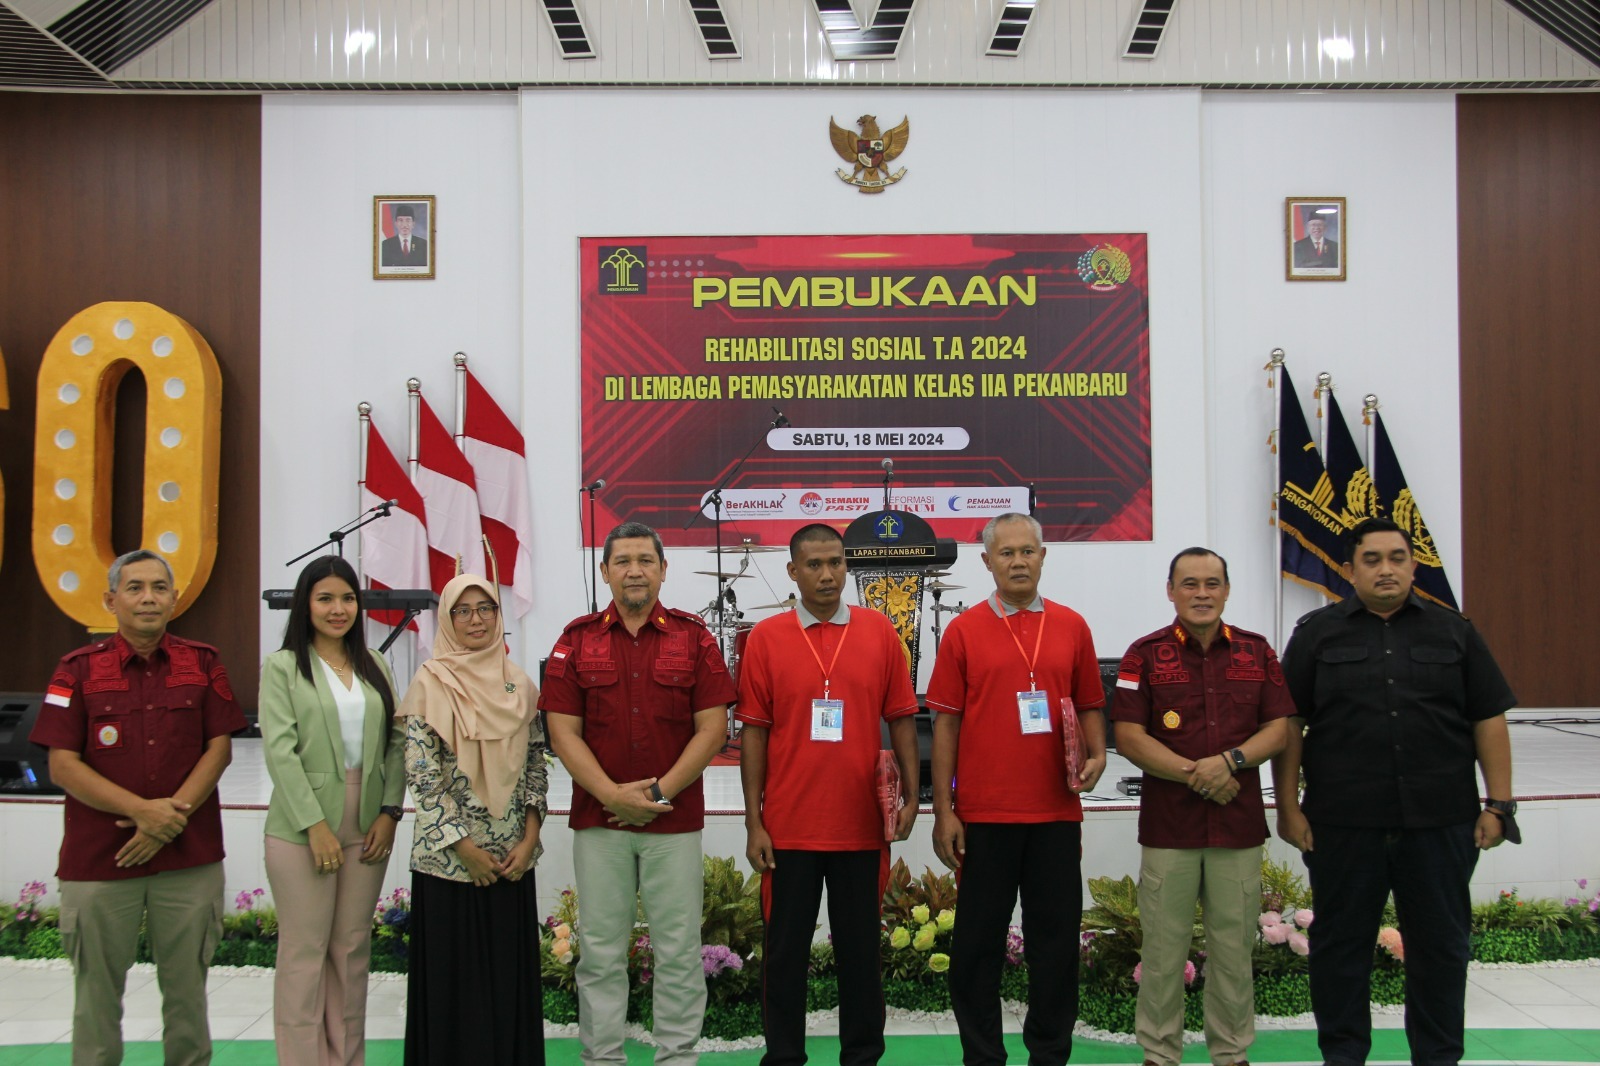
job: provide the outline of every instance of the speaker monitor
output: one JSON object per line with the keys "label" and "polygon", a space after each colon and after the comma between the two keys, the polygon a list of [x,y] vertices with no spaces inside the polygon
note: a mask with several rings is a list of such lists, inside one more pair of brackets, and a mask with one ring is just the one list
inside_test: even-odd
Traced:
{"label": "speaker monitor", "polygon": [[28,739],[43,706],[43,694],[27,693],[0,693],[0,793],[40,794],[45,793],[59,794],[63,791],[54,785],[49,774],[47,749],[32,744]]}

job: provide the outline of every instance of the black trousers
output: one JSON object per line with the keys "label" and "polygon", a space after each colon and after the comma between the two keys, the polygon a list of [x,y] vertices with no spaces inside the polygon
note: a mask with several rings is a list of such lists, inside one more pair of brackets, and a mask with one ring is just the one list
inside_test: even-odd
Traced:
{"label": "black trousers", "polygon": [[999,992],[1009,922],[1020,893],[1022,909],[1022,931],[1029,976],[1029,1003],[1022,1033],[1032,1066],[1061,1066],[1069,1060],[1079,1004],[1078,977],[1083,889],[1080,870],[1081,822],[1052,822],[1032,824],[966,823],[966,852],[962,863],[949,983],[966,1066],[997,1066],[1006,1062]]}
{"label": "black trousers", "polygon": [[763,910],[765,921],[762,1004],[766,1048],[762,1066],[798,1066],[807,1062],[805,1043],[806,992],[810,954],[824,884],[828,895],[828,914],[837,969],[839,1000],[840,1063],[844,1066],[874,1066],[883,1055],[885,1014],[880,959],[882,880],[887,856],[882,849],[843,852],[774,850],[775,867],[763,874]]}
{"label": "black trousers", "polygon": [[1313,892],[1315,917],[1310,933],[1310,984],[1320,1049],[1329,1066],[1361,1066],[1371,1050],[1370,972],[1383,906],[1392,890],[1404,940],[1406,985],[1405,1026],[1412,1062],[1418,1066],[1454,1066],[1464,1055],[1464,1010],[1470,947],[1470,880],[1478,858],[1473,823],[1430,829],[1392,830],[1345,827],[1312,823],[1313,851],[1304,854]]}

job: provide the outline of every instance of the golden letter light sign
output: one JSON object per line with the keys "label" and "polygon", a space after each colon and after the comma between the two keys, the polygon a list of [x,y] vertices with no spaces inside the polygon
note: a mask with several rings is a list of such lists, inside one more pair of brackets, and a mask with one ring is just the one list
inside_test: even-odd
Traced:
{"label": "golden letter light sign", "polygon": [[46,351],[39,371],[34,475],[33,554],[42,584],[60,610],[87,627],[103,628],[108,618],[102,601],[105,573],[115,556],[110,541],[111,476],[117,388],[129,368],[143,373],[147,387],[142,546],[159,552],[171,562],[180,596],[178,614],[194,602],[209,577],[216,554],[220,444],[221,378],[216,358],[203,337],[182,319],[148,302],[104,302],[80,311],[58,331]]}

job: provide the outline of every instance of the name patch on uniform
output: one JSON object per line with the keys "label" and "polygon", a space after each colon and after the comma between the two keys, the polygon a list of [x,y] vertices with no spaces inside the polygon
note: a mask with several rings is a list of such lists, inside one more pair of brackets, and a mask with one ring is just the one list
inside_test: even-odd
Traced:
{"label": "name patch on uniform", "polygon": [[1165,728],[1170,729],[1177,729],[1181,724],[1181,718],[1177,710],[1173,709],[1165,712],[1162,717],[1162,723]]}
{"label": "name patch on uniform", "polygon": [[119,728],[112,724],[107,724],[100,727],[96,733],[98,748],[113,748],[121,746],[121,734]]}
{"label": "name patch on uniform", "polygon": [[1164,673],[1152,673],[1149,678],[1150,684],[1155,685],[1186,683],[1190,681],[1190,674],[1186,669]]}
{"label": "name patch on uniform", "polygon": [[1248,669],[1232,667],[1225,670],[1225,677],[1230,680],[1261,682],[1266,680],[1266,671],[1259,669]]}

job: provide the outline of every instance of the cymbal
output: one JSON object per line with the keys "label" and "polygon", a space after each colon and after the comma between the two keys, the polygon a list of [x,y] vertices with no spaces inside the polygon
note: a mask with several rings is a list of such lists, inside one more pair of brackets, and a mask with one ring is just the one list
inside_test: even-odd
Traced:
{"label": "cymbal", "polygon": [[929,570],[923,572],[923,576],[929,578],[936,578],[948,576],[950,571],[946,569],[941,570]]}
{"label": "cymbal", "polygon": [[941,581],[934,581],[925,586],[927,589],[940,591],[947,590],[963,589],[967,586],[946,583]]}
{"label": "cymbal", "polygon": [[793,609],[797,604],[797,599],[792,594],[789,598],[775,603],[755,606],[747,609],[752,610]]}
{"label": "cymbal", "polygon": [[748,574],[735,572],[734,573],[711,571],[695,571],[696,574],[707,576],[718,577],[725,580],[740,579],[752,576]]}
{"label": "cymbal", "polygon": [[[723,554],[734,554],[767,553],[778,552],[788,550],[783,546],[748,543],[732,546],[725,546],[721,549]],[[716,554],[716,548],[706,549],[707,554]]]}

